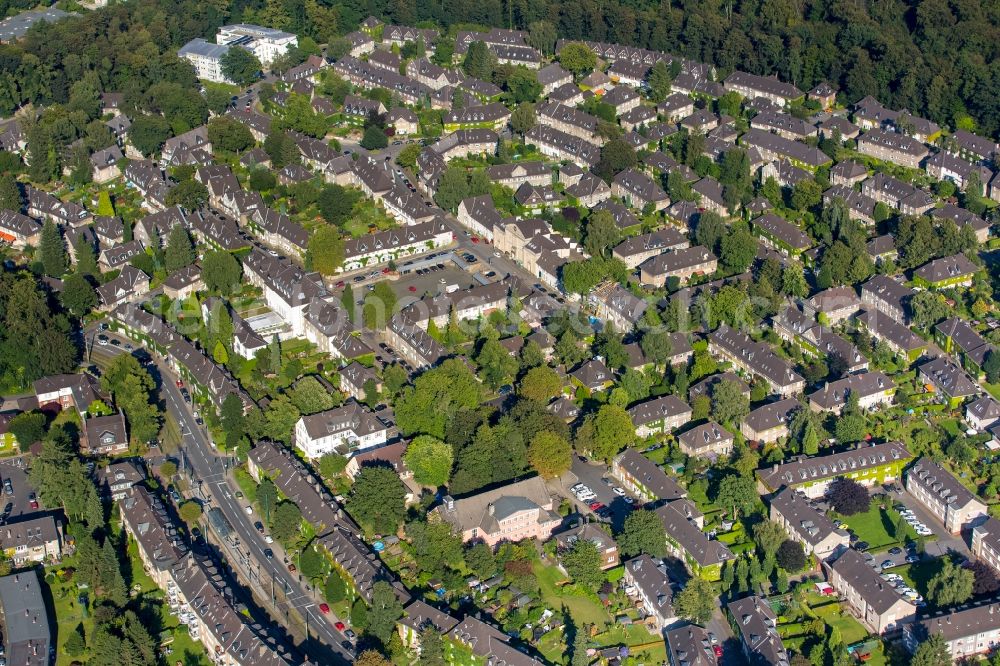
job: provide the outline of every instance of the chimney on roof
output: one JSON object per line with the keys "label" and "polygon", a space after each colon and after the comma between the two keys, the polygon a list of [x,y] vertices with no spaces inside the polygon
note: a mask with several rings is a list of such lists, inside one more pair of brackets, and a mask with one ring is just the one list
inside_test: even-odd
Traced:
{"label": "chimney on roof", "polygon": [[488,512],[491,516],[495,515],[495,506],[492,502],[488,504]]}

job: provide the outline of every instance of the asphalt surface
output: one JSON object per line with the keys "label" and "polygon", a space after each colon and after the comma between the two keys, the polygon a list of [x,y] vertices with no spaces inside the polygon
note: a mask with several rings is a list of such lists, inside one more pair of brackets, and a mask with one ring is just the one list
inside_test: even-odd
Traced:
{"label": "asphalt surface", "polygon": [[[160,398],[177,422],[182,438],[180,450],[202,496],[208,498],[204,509],[218,507],[234,529],[234,537],[228,546],[227,562],[245,579],[251,581],[261,594],[273,589],[285,600],[287,605],[303,618],[304,626],[296,622],[294,628],[286,607],[283,612],[280,603],[274,604],[270,614],[274,621],[294,631],[307,633],[307,640],[297,647],[316,663],[329,664],[353,663],[353,654],[343,646],[348,639],[333,626],[334,617],[320,612],[309,585],[299,579],[299,575],[288,571],[277,543],[267,544],[252,524],[260,518],[255,513],[248,515],[245,510],[249,503],[236,497],[237,488],[226,466],[227,458],[217,454],[203,429],[196,424],[190,404],[185,403],[176,383],[177,376],[158,360],[156,366],[160,381]],[[96,353],[111,356],[125,352],[122,346],[95,346]],[[268,559],[264,554],[265,548],[274,551],[274,559]],[[88,343],[94,339],[96,331],[90,329],[87,336]],[[105,330],[109,338],[127,339]],[[5,469],[0,466],[0,476]]]}
{"label": "asphalt surface", "polygon": [[[19,456],[0,460],[0,489],[2,489],[5,481],[9,479],[13,490],[13,496],[3,492],[0,496],[0,511],[4,510],[7,504],[13,504],[12,508],[5,521],[15,521],[30,514],[37,513],[44,510],[35,490],[29,483],[23,459]],[[39,508],[31,508],[29,497],[31,493],[36,493],[36,498],[39,503]]]}
{"label": "asphalt surface", "polygon": [[[594,493],[597,500],[611,509],[610,523],[615,531],[620,530],[626,518],[633,509],[624,499],[613,492],[612,487],[619,485],[610,472],[608,466],[592,462],[583,462],[579,456],[574,455],[570,474],[564,475],[561,485],[562,492],[572,503],[580,513],[594,515],[587,505],[577,499],[569,489],[578,482],[585,483]],[[611,480],[611,485],[604,483],[603,478]]]}

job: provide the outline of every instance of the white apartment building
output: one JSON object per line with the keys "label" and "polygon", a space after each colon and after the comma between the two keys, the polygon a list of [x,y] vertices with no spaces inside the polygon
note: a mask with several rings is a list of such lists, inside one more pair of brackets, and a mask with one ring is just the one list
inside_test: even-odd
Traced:
{"label": "white apartment building", "polygon": [[222,74],[221,60],[228,51],[230,47],[226,45],[214,44],[201,38],[197,38],[190,41],[178,50],[178,56],[189,61],[194,66],[197,78],[218,83],[233,83]]}
{"label": "white apartment building", "polygon": [[252,52],[258,59],[266,69],[279,57],[288,52],[289,48],[297,46],[297,35],[275,29],[248,24],[234,24],[220,27],[216,36],[216,41],[218,45],[240,46]]}
{"label": "white apartment building", "polygon": [[388,427],[378,419],[374,413],[364,406],[354,401],[350,401],[342,406],[316,414],[300,417],[295,426],[295,444],[310,459],[317,459],[327,453],[338,451],[343,454],[370,448],[385,443],[388,437]]}

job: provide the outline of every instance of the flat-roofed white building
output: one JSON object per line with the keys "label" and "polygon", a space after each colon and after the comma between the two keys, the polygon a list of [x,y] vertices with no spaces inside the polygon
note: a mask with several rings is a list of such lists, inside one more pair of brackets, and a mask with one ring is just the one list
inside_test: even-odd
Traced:
{"label": "flat-roofed white building", "polygon": [[237,45],[247,49],[254,54],[265,68],[269,67],[279,57],[288,52],[289,48],[297,46],[297,35],[275,29],[249,24],[234,24],[220,27],[216,36],[216,42],[221,45]]}

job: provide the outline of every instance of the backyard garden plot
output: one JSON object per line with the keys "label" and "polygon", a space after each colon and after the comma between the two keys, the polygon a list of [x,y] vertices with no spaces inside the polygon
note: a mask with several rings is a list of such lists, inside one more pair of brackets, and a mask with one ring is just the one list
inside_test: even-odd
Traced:
{"label": "backyard garden plot", "polygon": [[867,512],[848,516],[840,516],[835,513],[831,514],[835,521],[841,521],[849,526],[857,535],[860,541],[868,542],[869,546],[868,551],[877,552],[896,546],[900,546],[917,539],[917,534],[910,525],[904,523],[902,535],[895,533],[897,523],[900,517],[898,512],[887,506],[883,508],[879,502],[873,501],[870,508]]}

